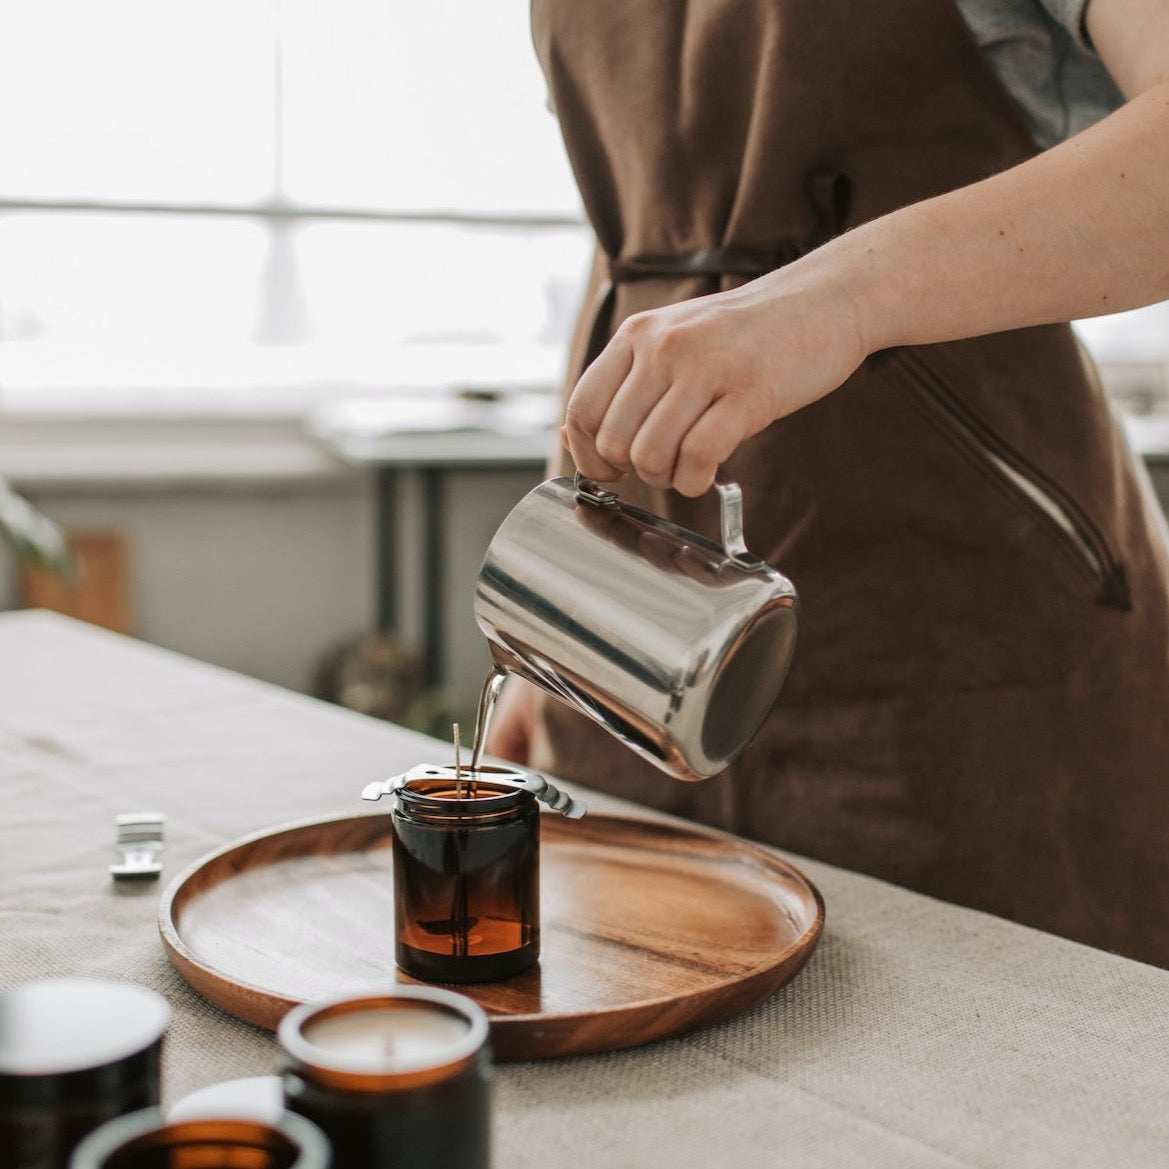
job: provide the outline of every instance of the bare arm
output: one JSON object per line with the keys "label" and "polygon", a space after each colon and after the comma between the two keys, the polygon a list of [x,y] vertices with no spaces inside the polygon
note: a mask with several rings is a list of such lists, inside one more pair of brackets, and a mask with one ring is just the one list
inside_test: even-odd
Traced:
{"label": "bare arm", "polygon": [[[841,261],[862,274],[867,292],[861,326],[869,351],[895,344],[935,341],[1118,311],[1169,297],[1169,33],[1169,4],[1158,0],[1093,0],[1088,9],[1088,28],[1106,66],[1130,100],[1115,114],[1070,140],[993,178],[894,214],[841,240]],[[885,291],[875,306],[877,287]]]}
{"label": "bare arm", "polygon": [[853,230],[794,264],[730,292],[689,301],[629,319],[582,378],[571,397],[564,438],[579,468],[596,479],[611,479],[632,469],[648,482],[696,496],[709,488],[718,465],[748,436],[838,387],[868,354],[893,345],[935,342],[1117,311],[1169,298],[1169,0],[1090,0],[1087,28],[1105,64],[1129,100],[1121,110],[1056,148],[980,183],[910,206]]}

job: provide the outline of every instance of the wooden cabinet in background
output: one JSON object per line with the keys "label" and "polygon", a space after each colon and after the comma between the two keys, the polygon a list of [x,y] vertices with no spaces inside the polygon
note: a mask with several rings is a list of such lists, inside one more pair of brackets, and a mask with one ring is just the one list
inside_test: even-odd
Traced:
{"label": "wooden cabinet in background", "polygon": [[121,633],[133,634],[128,540],[122,533],[115,531],[79,531],[67,530],[65,534],[74,561],[75,571],[72,580],[63,580],[41,568],[23,567],[20,576],[20,602],[24,607],[48,609]]}

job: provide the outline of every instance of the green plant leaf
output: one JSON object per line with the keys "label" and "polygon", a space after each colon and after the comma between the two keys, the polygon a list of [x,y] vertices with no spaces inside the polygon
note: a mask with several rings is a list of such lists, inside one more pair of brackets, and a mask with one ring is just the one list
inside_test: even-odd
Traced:
{"label": "green plant leaf", "polygon": [[66,541],[59,527],[12,490],[4,479],[0,477],[0,538],[13,552],[18,561],[46,569],[64,580],[72,577],[74,566]]}

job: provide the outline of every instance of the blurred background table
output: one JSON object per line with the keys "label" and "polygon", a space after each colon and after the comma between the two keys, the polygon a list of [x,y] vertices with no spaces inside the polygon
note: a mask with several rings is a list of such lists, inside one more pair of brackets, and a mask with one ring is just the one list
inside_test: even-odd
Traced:
{"label": "blurred background table", "polygon": [[[916,1167],[1157,1165],[1169,1161],[1169,974],[801,858],[791,858],[819,887],[827,902],[827,928],[805,971],[775,996],[731,1022],[626,1052],[498,1067],[495,1077],[495,1165],[516,1169],[730,1166]],[[445,754],[445,744],[48,613],[0,614],[0,791],[6,816],[0,870],[0,990],[40,976],[85,975],[134,980],[162,992],[175,1010],[165,1049],[164,1094],[167,1102],[209,1083],[276,1070],[273,1037],[208,1005],[174,972],[163,953],[157,930],[158,897],[170,878],[205,853],[240,836],[291,820],[358,811],[362,785]],[[109,880],[116,814],[149,809],[167,815],[163,882],[127,887]],[[647,814],[613,799],[591,797],[597,810]]]}
{"label": "blurred background table", "polygon": [[[432,686],[443,684],[445,659],[443,605],[448,576],[443,536],[447,479],[457,470],[528,472],[537,483],[554,447],[558,400],[551,388],[463,392],[452,386],[445,392],[382,400],[337,400],[313,411],[306,424],[307,432],[330,452],[353,467],[371,469],[376,477],[376,568],[377,626],[384,631],[400,631],[403,625],[401,582],[405,574],[414,574],[422,601],[421,642],[426,682]],[[413,500],[414,522],[408,525],[418,535],[413,547],[404,556],[399,530],[407,500]]]}

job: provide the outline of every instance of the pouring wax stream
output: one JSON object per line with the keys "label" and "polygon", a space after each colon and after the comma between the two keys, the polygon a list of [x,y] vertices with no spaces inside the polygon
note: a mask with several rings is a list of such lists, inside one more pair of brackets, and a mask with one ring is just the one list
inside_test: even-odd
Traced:
{"label": "pouring wax stream", "polygon": [[474,777],[478,775],[483,751],[493,712],[503,686],[508,676],[507,672],[495,665],[489,672],[482,688],[478,705],[475,732],[472,751],[471,771]]}

